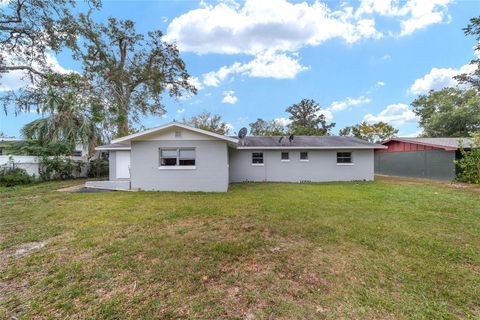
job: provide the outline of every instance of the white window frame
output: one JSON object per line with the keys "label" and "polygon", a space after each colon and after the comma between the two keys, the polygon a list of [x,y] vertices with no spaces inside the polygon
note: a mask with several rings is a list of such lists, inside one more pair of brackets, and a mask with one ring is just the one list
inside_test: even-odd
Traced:
{"label": "white window frame", "polygon": [[[349,166],[354,165],[353,156],[353,152],[349,151],[337,151],[336,154],[336,164],[339,166]],[[338,162],[339,156],[338,157],[339,153],[349,153],[350,155],[350,157],[347,157],[343,156],[339,158],[345,159],[346,158],[350,158],[350,162]]]}
{"label": "white window frame", "polygon": [[[300,161],[304,162],[308,162],[309,160],[309,152],[307,151],[302,151],[299,153],[299,157]],[[302,153],[305,153],[307,157],[306,159],[302,159],[301,157]]]}
{"label": "white window frame", "polygon": [[[159,162],[159,169],[162,170],[189,170],[196,169],[197,160],[196,155],[196,148],[194,147],[162,147],[164,148],[159,148],[159,152],[158,156]],[[180,150],[193,150],[195,155],[194,159],[195,161],[195,165],[180,165]],[[170,166],[160,164],[162,163],[162,150],[175,150],[176,152],[176,164]]]}
{"label": "white window frame", "polygon": [[[283,162],[289,162],[290,160],[290,156],[288,151],[283,151],[281,152],[281,156],[280,160]],[[283,154],[287,154],[287,158],[285,159],[283,159]]]}
{"label": "white window frame", "polygon": [[[254,166],[264,166],[264,152],[252,152],[251,155],[251,165]],[[261,154],[261,156],[262,162],[260,163],[255,163],[253,162],[254,158],[254,154]]]}

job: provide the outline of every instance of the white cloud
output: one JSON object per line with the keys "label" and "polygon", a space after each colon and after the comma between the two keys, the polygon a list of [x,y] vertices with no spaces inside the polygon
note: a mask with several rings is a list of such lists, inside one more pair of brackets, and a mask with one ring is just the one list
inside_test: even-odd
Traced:
{"label": "white cloud", "polygon": [[238,102],[238,98],[235,96],[235,92],[232,90],[228,90],[230,91],[224,91],[223,96],[224,94],[222,101],[221,101],[222,103],[231,104],[235,104]]}
{"label": "white cloud", "polygon": [[[267,50],[296,52],[302,47],[319,45],[329,40],[338,38],[348,43],[354,43],[364,39],[378,39],[385,35],[397,35],[402,36],[410,34],[429,25],[449,21],[448,6],[453,0],[362,0],[356,9],[349,5],[344,5],[336,10],[331,9],[326,2],[316,1],[312,3],[304,2],[289,2],[285,0],[271,0],[267,1],[247,0],[240,5],[233,1],[216,3],[216,5],[202,4],[200,8],[189,11],[173,19],[168,26],[165,38],[168,41],[176,41],[182,51],[188,51],[197,53],[244,54],[254,55]],[[388,30],[381,32],[376,29],[376,19],[380,17],[394,19],[398,24],[400,31]]]}
{"label": "white cloud", "polygon": [[379,86],[385,86],[385,82],[381,81],[378,81],[377,84]]}
{"label": "white cloud", "polygon": [[185,112],[185,109],[183,108],[181,109],[177,109],[176,112],[177,114],[181,114]]}
{"label": "white cloud", "polygon": [[[430,25],[449,21],[450,17],[447,13],[448,6],[454,0],[409,0],[405,1],[385,0],[362,0],[360,5],[355,14],[358,17],[376,14],[382,16],[400,19],[400,26],[401,30],[399,36],[405,36],[411,34],[415,31],[426,27]],[[388,34],[394,34],[391,30]]]}
{"label": "white cloud", "polygon": [[326,4],[319,1],[309,4],[305,2],[297,3],[291,3],[285,0],[271,0],[267,1],[247,0],[241,5],[229,5],[225,3],[204,6],[198,9],[192,10],[172,20],[167,29],[166,40],[177,42],[181,50],[195,52],[201,54],[209,53],[236,54],[242,53],[251,55],[268,50],[295,51],[307,45],[317,45],[334,38],[341,38],[349,44],[365,38],[377,38],[381,36],[375,29],[375,21],[370,18],[355,18],[351,7],[344,7],[340,10],[331,10]]}
{"label": "white cloud", "polygon": [[408,105],[399,103],[400,104],[393,104],[389,105],[377,115],[369,114],[365,115],[363,120],[369,123],[374,123],[382,121],[390,124],[394,126],[400,126],[408,122],[416,122],[418,119],[414,112],[410,109]]}
{"label": "white cloud", "polygon": [[320,109],[317,113],[317,115],[323,114],[324,115],[326,120],[329,121],[333,120],[334,117],[332,111],[328,109]]}
{"label": "white cloud", "polygon": [[229,66],[223,66],[218,70],[207,73],[203,75],[203,84],[206,86],[218,86],[223,81],[229,77],[236,75],[241,75],[251,77],[282,79],[291,79],[296,78],[297,74],[308,69],[308,67],[302,66],[297,58],[295,58],[284,53],[278,53],[270,51],[267,51],[258,55],[251,61],[247,63],[242,63],[236,62]]}
{"label": "white cloud", "polygon": [[198,91],[203,89],[203,85],[199,78],[198,77],[190,76],[188,80],[189,84],[190,84],[196,87]]}
{"label": "white cloud", "polygon": [[287,126],[293,121],[289,119],[284,117],[279,117],[281,118],[275,118],[274,121],[278,124],[283,126]]}
{"label": "white cloud", "polygon": [[341,101],[336,101],[332,103],[328,109],[332,111],[342,111],[347,109],[350,107],[368,103],[371,101],[368,97],[362,96],[357,97],[359,98],[353,98],[347,97],[345,100]]}
{"label": "white cloud", "polygon": [[450,68],[432,68],[431,71],[421,78],[415,80],[415,81],[410,88],[410,92],[416,95],[427,93],[431,90],[439,90],[446,87],[454,87],[458,85],[458,83],[453,77],[460,74],[473,72],[477,67],[474,65],[466,64],[458,69]]}

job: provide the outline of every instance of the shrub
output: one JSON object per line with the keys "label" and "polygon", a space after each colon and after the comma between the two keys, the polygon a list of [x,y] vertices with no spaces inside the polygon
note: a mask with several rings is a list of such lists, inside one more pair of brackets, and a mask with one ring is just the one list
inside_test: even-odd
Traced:
{"label": "shrub", "polygon": [[109,164],[108,160],[100,159],[94,159],[89,162],[88,173],[88,177],[96,178],[108,176],[109,172]]}
{"label": "shrub", "polygon": [[34,181],[34,178],[27,173],[25,169],[19,168],[10,168],[0,171],[0,185],[9,187],[19,185],[23,185],[31,183]]}
{"label": "shrub", "polygon": [[73,178],[81,172],[84,162],[71,159],[71,158],[63,156],[52,156],[54,157],[42,156],[40,163],[40,178],[45,181],[50,180],[64,180]]}
{"label": "shrub", "polygon": [[472,147],[470,151],[465,151],[462,147],[460,150],[462,157],[460,160],[455,161],[455,163],[459,169],[459,173],[457,175],[457,180],[461,182],[474,183],[480,184],[480,133],[473,134],[475,143]]}

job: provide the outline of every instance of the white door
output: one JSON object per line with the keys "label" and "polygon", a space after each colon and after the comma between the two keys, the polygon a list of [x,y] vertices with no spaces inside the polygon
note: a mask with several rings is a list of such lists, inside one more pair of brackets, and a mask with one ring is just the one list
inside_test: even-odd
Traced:
{"label": "white door", "polygon": [[116,178],[123,179],[129,179],[130,177],[130,151],[117,151],[116,154]]}

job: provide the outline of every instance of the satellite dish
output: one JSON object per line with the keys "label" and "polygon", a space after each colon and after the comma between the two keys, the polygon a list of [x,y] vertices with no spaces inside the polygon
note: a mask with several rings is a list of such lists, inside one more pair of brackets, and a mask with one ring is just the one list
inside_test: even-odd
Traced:
{"label": "satellite dish", "polygon": [[292,133],[289,137],[289,141],[291,144],[294,139],[294,135]]}
{"label": "satellite dish", "polygon": [[238,137],[241,139],[243,139],[247,134],[248,133],[247,128],[243,127],[239,130]]}

